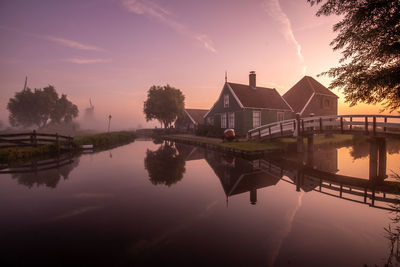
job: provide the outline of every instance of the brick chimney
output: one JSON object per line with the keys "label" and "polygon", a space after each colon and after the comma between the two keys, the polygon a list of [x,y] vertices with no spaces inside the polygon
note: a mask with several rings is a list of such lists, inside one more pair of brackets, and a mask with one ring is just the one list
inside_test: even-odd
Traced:
{"label": "brick chimney", "polygon": [[249,86],[254,89],[256,89],[256,75],[255,71],[250,71],[249,78]]}

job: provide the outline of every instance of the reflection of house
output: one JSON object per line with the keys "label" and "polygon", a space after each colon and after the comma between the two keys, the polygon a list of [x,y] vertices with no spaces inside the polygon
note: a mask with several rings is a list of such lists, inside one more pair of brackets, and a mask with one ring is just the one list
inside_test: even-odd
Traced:
{"label": "reflection of house", "polygon": [[225,84],[218,99],[208,113],[204,117],[207,124],[222,128],[233,128],[238,134],[245,134],[249,130],[262,125],[273,122],[292,118],[292,112],[291,108],[275,89],[259,87],[256,86],[256,76],[255,72],[250,72],[248,85],[225,82]]}
{"label": "reflection of house", "polygon": [[291,107],[295,113],[300,113],[301,116],[306,117],[313,113],[318,116],[329,115],[337,115],[338,109],[337,103],[338,97],[328,89],[313,78],[308,76],[305,76],[283,95],[283,97]]}
{"label": "reflection of house", "polygon": [[206,154],[206,160],[215,173],[219,178],[224,191],[227,198],[234,195],[238,195],[243,193],[250,192],[250,200],[251,204],[256,204],[257,200],[257,189],[263,188],[277,184],[281,177],[267,174],[247,160],[239,158],[234,158],[230,156],[224,156],[218,153],[208,151]]}
{"label": "reflection of house", "polygon": [[183,132],[195,132],[198,126],[204,124],[204,116],[208,111],[209,110],[197,109],[185,109],[183,115],[182,115],[176,120],[175,124],[175,128]]}
{"label": "reflection of house", "polygon": [[179,153],[179,155],[183,156],[184,160],[186,161],[190,161],[195,160],[204,159],[205,155],[205,151],[203,148],[195,146],[185,144],[181,143],[175,143],[175,146]]}

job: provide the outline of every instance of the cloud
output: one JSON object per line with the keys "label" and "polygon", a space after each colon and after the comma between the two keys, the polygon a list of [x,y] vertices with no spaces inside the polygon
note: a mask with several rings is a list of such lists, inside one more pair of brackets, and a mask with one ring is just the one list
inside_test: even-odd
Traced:
{"label": "cloud", "polygon": [[150,1],[142,0],[122,0],[122,6],[128,11],[135,14],[140,15],[144,15],[148,17],[156,19],[162,23],[168,26],[180,34],[188,36],[202,43],[203,47],[209,51],[215,53],[217,52],[211,39],[207,35],[203,34],[196,33],[187,28],[186,26],[172,18],[170,12],[159,5]]}
{"label": "cloud", "polygon": [[71,48],[82,50],[102,51],[106,51],[105,50],[99,47],[94,46],[81,43],[76,41],[63,38],[46,35],[34,35],[37,37],[51,41],[67,46]]}
{"label": "cloud", "polygon": [[302,69],[303,75],[305,74],[307,67],[304,63],[304,60],[301,49],[301,46],[295,37],[292,28],[291,23],[288,17],[283,11],[280,5],[279,0],[268,0],[264,2],[264,7],[267,14],[276,20],[280,25],[283,31],[284,32],[282,32],[287,41],[291,43],[295,46],[297,53],[297,55],[299,59],[302,64]]}
{"label": "cloud", "polygon": [[111,59],[93,58],[67,58],[69,59],[64,59],[63,61],[76,64],[89,64],[102,63],[106,63],[111,61]]}
{"label": "cloud", "polygon": [[9,27],[1,25],[0,24],[0,29],[6,30],[7,31],[16,32],[22,34],[27,35],[46,40],[58,43],[71,48],[82,50],[101,51],[105,51],[105,50],[99,47],[91,45],[80,43],[80,42],[64,38],[49,35],[45,35],[33,33],[30,33],[22,31]]}

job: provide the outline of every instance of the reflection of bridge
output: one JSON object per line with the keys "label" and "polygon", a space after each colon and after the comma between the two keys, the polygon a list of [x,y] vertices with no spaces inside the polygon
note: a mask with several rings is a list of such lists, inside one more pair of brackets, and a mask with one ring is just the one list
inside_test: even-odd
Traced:
{"label": "reflection of bridge", "polygon": [[250,139],[272,139],[286,137],[292,137],[305,136],[315,134],[359,134],[377,137],[400,137],[400,116],[380,115],[339,115],[337,116],[320,116],[301,118],[298,116],[294,119],[276,122],[264,125],[251,130],[247,133]]}
{"label": "reflection of bridge", "polygon": [[[372,207],[380,208],[390,210],[396,210],[389,205],[399,203],[397,197],[400,193],[400,183],[396,182],[384,181],[379,175],[371,176],[368,180],[360,178],[336,174],[337,170],[337,149],[333,149],[326,151],[311,152],[295,155],[291,160],[273,159],[261,159],[250,161],[243,159],[225,155],[211,151],[204,151],[206,161],[214,171],[220,180],[226,196],[229,197],[247,192],[250,192],[250,203],[255,204],[257,201],[257,189],[263,188],[275,185],[281,180],[289,183],[295,185],[297,192],[301,190],[305,192],[315,191],[327,195],[359,203],[366,204]],[[313,158],[319,158],[314,162]],[[387,205],[380,205],[385,202]],[[374,163],[370,161],[370,165]]]}
{"label": "reflection of bridge", "polygon": [[383,202],[393,204],[399,203],[396,197],[399,193],[400,183],[396,182],[385,181],[377,184],[377,181],[373,179],[368,180],[359,178],[331,173],[315,169],[307,164],[305,166],[302,162],[290,161],[277,161],[262,159],[256,160],[254,164],[268,176],[278,177],[282,180],[296,186],[297,192],[301,189],[306,192],[315,191],[335,197],[359,203],[367,204],[371,206],[384,209],[392,210],[394,209],[377,205],[376,202]]}

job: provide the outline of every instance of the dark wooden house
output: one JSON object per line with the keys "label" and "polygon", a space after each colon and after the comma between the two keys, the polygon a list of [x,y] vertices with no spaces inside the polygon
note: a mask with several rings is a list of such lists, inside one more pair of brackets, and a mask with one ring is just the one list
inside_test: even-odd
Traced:
{"label": "dark wooden house", "polygon": [[208,111],[209,110],[197,109],[185,109],[183,115],[177,118],[175,122],[175,128],[179,131],[181,132],[194,133],[199,125],[204,124],[204,116]]}
{"label": "dark wooden house", "polygon": [[206,124],[222,128],[233,128],[237,134],[246,134],[248,130],[258,127],[265,124],[288,119],[293,118],[293,113],[291,108],[281,95],[275,89],[260,87],[256,87],[256,76],[255,72],[250,72],[248,85],[225,82],[219,97],[211,109],[204,116]]}
{"label": "dark wooden house", "polygon": [[313,78],[309,76],[305,76],[282,96],[291,107],[295,113],[300,113],[300,116],[305,117],[309,116],[312,113],[317,116],[333,115],[337,115],[338,111],[338,97],[332,92],[320,83]]}

